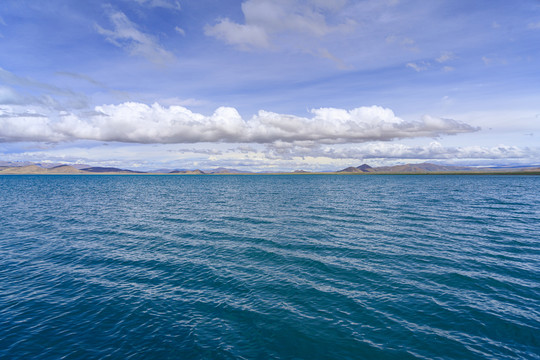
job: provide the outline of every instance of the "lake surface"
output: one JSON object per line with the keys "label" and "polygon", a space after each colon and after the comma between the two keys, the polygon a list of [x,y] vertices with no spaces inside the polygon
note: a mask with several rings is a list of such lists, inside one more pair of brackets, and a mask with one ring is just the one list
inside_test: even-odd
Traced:
{"label": "lake surface", "polygon": [[0,176],[0,359],[479,359],[540,359],[540,176],[317,176]]}

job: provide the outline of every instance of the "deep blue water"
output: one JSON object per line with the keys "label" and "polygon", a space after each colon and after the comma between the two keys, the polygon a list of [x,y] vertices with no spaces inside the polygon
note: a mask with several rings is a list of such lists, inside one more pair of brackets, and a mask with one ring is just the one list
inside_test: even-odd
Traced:
{"label": "deep blue water", "polygon": [[482,359],[540,359],[540,176],[314,176],[0,176],[0,359]]}

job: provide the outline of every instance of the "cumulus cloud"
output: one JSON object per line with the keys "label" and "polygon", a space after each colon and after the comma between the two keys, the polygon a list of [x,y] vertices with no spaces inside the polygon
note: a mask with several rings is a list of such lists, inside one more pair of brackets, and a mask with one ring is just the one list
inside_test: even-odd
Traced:
{"label": "cumulus cloud", "polygon": [[289,36],[297,34],[312,37],[321,37],[334,32],[351,30],[355,22],[349,19],[335,25],[329,24],[327,14],[338,11],[344,7],[345,1],[326,2],[317,0],[302,1],[298,0],[281,0],[277,1],[263,0],[247,0],[242,3],[241,8],[245,18],[245,23],[238,23],[226,18],[219,19],[215,25],[206,25],[205,34],[219,39],[242,49],[259,48],[271,48],[271,37],[284,33]]}
{"label": "cumulus cloud", "polygon": [[50,119],[43,115],[35,113],[11,113],[3,109],[0,109],[0,142],[36,141],[41,142],[68,140],[66,136],[55,131],[53,123]]}
{"label": "cumulus cloud", "polygon": [[128,102],[117,105],[104,105],[95,107],[94,111],[86,116],[78,116],[72,113],[60,112],[54,116],[27,119],[24,127],[18,126],[21,117],[7,113],[0,120],[0,137],[5,141],[57,141],[78,139],[140,143],[195,143],[202,142],[253,143],[266,144],[278,142],[290,143],[309,142],[320,144],[339,144],[421,137],[433,137],[471,132],[478,129],[456,120],[425,116],[417,121],[406,121],[396,116],[392,110],[377,106],[361,107],[350,110],[330,108],[311,109],[311,118],[271,112],[262,110],[248,120],[242,118],[236,109],[229,107],[220,107],[210,116],[195,113],[182,106],[165,107],[156,103],[150,106],[142,103]]}
{"label": "cumulus cloud", "polygon": [[142,56],[157,64],[165,64],[174,60],[174,55],[162,47],[154,36],[144,33],[138,29],[136,25],[130,21],[126,15],[122,12],[109,9],[109,18],[115,29],[111,30],[105,29],[96,24],[96,30],[102,35],[112,44],[129,52],[131,55]]}

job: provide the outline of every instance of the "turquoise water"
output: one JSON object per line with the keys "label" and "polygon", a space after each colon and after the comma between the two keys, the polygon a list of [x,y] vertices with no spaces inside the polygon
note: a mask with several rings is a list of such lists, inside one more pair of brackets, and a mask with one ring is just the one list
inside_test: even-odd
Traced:
{"label": "turquoise water", "polygon": [[540,359],[540,176],[315,176],[0,176],[0,359],[487,359]]}

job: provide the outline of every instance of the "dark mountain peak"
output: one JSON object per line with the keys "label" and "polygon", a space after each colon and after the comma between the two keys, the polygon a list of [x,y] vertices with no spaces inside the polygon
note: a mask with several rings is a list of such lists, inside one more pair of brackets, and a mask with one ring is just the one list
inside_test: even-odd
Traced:
{"label": "dark mountain peak", "polygon": [[348,167],[344,169],[343,169],[337,172],[355,173],[364,172],[358,168],[354,167]]}
{"label": "dark mountain peak", "polygon": [[110,167],[90,167],[88,168],[84,168],[84,171],[88,172],[97,173],[112,173],[110,172],[119,173],[145,173],[140,171],[127,170],[118,168]]}
{"label": "dark mountain peak", "polygon": [[372,167],[367,164],[363,164],[359,166],[356,168],[364,172],[369,172],[374,170],[373,167]]}
{"label": "dark mountain peak", "polygon": [[169,174],[204,174],[206,173],[198,169],[194,169],[196,170],[174,170],[169,172]]}
{"label": "dark mountain peak", "polygon": [[242,171],[237,169],[221,167],[219,167],[217,168],[212,170],[206,171],[206,173],[213,174],[235,174],[250,173],[247,171]]}

